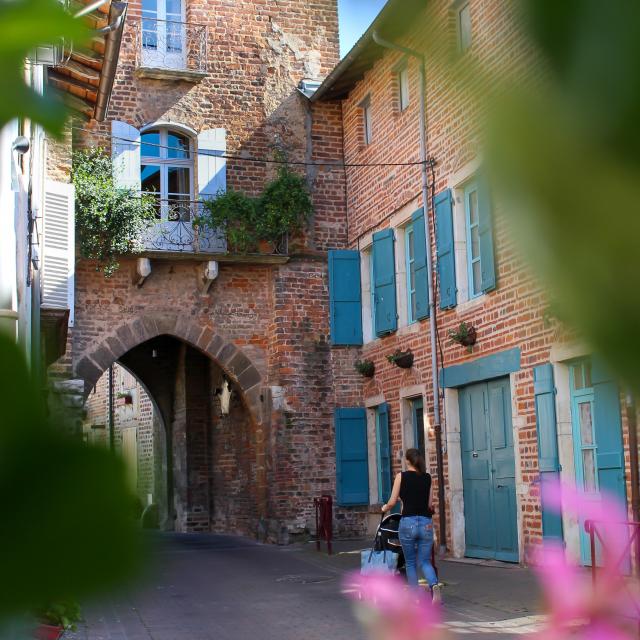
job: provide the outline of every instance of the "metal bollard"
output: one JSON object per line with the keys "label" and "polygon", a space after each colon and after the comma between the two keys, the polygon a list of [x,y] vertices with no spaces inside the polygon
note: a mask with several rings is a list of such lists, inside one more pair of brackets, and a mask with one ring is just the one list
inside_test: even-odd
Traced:
{"label": "metal bollard", "polygon": [[329,495],[324,495],[318,498],[314,498],[314,502],[316,519],[316,550],[320,551],[321,545],[320,543],[323,539],[327,544],[327,551],[330,556],[332,553],[332,497]]}

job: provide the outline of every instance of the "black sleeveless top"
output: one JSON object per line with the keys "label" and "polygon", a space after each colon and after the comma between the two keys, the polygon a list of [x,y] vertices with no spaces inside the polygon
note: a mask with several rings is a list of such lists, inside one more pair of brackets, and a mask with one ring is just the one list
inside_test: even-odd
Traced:
{"label": "black sleeveless top", "polygon": [[431,517],[432,513],[428,506],[428,501],[431,484],[431,476],[427,473],[420,473],[413,471],[405,471],[401,473],[400,499],[402,500],[402,516],[418,516]]}

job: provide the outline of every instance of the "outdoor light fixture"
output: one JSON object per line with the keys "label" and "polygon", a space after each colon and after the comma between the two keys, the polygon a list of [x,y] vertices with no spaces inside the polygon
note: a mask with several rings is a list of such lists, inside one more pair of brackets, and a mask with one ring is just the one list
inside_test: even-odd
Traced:
{"label": "outdoor light fixture", "polygon": [[30,143],[28,139],[24,136],[19,136],[12,142],[12,150],[21,155],[23,155],[29,151],[30,147]]}

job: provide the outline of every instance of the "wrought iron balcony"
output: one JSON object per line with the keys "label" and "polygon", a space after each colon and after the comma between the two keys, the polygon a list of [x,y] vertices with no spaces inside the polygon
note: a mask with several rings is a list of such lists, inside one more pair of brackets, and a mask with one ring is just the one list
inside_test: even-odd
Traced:
{"label": "wrought iron balcony", "polygon": [[136,51],[137,55],[136,66],[139,70],[177,72],[201,76],[206,73],[207,53],[207,26],[166,20],[159,20],[143,16],[136,26]]}
{"label": "wrought iron balcony", "polygon": [[[151,225],[142,238],[142,244],[146,252],[176,252],[218,254],[235,253],[232,247],[228,247],[224,232],[195,222],[202,215],[203,203],[179,199],[158,200],[157,211],[158,222]],[[288,240],[284,235],[277,243],[265,243],[250,255],[275,256],[286,256],[288,252]]]}

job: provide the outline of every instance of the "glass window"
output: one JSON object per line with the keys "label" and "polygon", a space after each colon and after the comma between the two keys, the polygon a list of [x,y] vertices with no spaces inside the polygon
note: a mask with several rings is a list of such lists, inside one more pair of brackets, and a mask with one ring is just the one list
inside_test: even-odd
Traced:
{"label": "glass window", "polygon": [[594,449],[583,449],[582,452],[583,469],[584,477],[584,491],[589,492],[596,492],[597,490],[596,470],[595,461],[595,453]]}
{"label": "glass window", "polygon": [[160,157],[161,150],[160,149],[160,133],[157,129],[144,132],[141,136],[141,157]]}
{"label": "glass window", "polygon": [[458,14],[458,40],[460,53],[464,53],[471,46],[472,38],[472,30],[470,8],[469,2],[459,9]]}
{"label": "glass window", "polygon": [[372,139],[372,125],[371,110],[371,106],[368,101],[363,107],[363,114],[364,136],[364,143],[367,145],[371,143]]}
{"label": "glass window", "polygon": [[470,297],[476,297],[482,293],[479,224],[478,201],[478,193],[476,184],[472,183],[465,188],[465,201],[467,236],[467,256],[469,285]]}
{"label": "glass window", "polygon": [[147,49],[156,50],[158,47],[158,35],[157,31],[158,25],[158,13],[157,0],[142,0],[142,48]]}
{"label": "glass window", "polygon": [[579,404],[579,416],[581,440],[583,446],[588,445],[594,445],[593,434],[592,411],[592,406],[590,402],[584,402]]}
{"label": "glass window", "polygon": [[409,324],[415,322],[417,314],[416,307],[415,264],[415,248],[414,243],[415,237],[413,224],[409,224],[405,229],[405,252],[406,262],[407,284],[407,312]]}
{"label": "glass window", "polygon": [[399,102],[399,107],[401,111],[405,110],[409,104],[409,79],[408,68],[404,67],[398,74]]}

